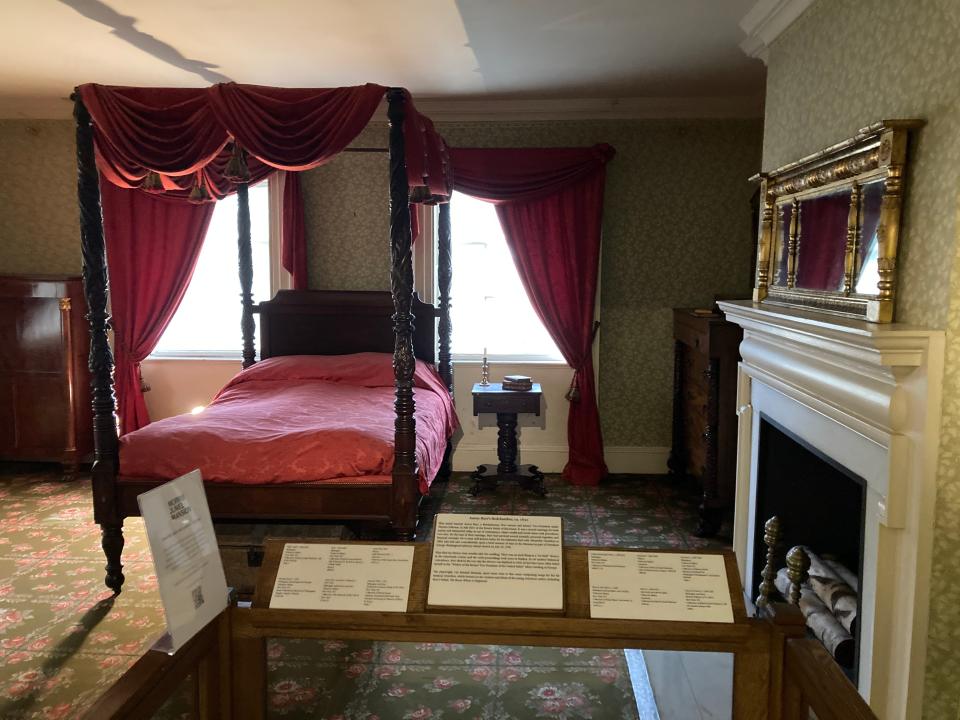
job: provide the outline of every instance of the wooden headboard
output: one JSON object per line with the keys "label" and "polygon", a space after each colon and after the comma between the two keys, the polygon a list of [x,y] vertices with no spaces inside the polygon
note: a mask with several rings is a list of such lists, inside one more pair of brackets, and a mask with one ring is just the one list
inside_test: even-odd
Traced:
{"label": "wooden headboard", "polygon": [[[256,310],[260,315],[260,359],[289,355],[336,355],[363,352],[394,353],[395,337],[391,317],[395,309],[390,292],[372,291],[354,291],[280,290],[272,300],[261,302]],[[436,337],[435,318],[439,315],[436,307],[424,303],[414,296],[412,309],[415,317],[414,352],[416,357],[432,364],[436,363]]]}

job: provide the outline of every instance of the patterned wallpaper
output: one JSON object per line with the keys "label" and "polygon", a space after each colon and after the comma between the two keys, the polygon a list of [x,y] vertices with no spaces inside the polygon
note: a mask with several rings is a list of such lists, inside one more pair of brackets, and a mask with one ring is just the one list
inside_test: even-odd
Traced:
{"label": "patterned wallpaper", "polygon": [[74,129],[71,121],[39,121],[0,120],[0,155],[3,159],[4,171],[0,178],[0,272],[7,274],[79,274],[81,269],[79,241],[79,223],[76,196],[76,167]]}
{"label": "patterned wallpaper", "polygon": [[[747,296],[751,285],[750,271],[753,241],[749,200],[755,189],[746,179],[759,168],[761,123],[754,121],[568,121],[564,122],[472,122],[440,124],[439,130],[453,146],[579,146],[608,141],[618,152],[608,167],[601,274],[600,397],[605,442],[614,446],[667,446],[670,442],[672,366],[672,307],[709,305],[715,294]],[[387,171],[384,156],[354,154],[337,157],[332,163],[309,173],[304,183],[309,239],[310,282],[316,288],[387,289]],[[356,144],[386,146],[384,128],[373,128]]]}
{"label": "patterned wallpaper", "polygon": [[[715,294],[745,296],[749,290],[753,239],[749,203],[754,188],[745,180],[759,168],[761,125],[758,121],[608,121],[447,123],[440,128],[451,144],[463,146],[540,146],[612,144],[619,153],[608,167],[601,283],[600,392],[606,442],[618,446],[669,446],[672,372],[671,307],[708,305]],[[0,121],[0,155],[8,162],[0,186],[0,273],[80,273],[79,236],[76,204],[73,125],[70,121],[10,121]],[[303,175],[311,287],[337,289],[389,289],[387,158],[381,153],[343,154],[327,165]],[[374,124],[357,139],[356,146],[386,147],[386,126]]]}
{"label": "patterned wallpaper", "polygon": [[960,195],[960,55],[956,47],[960,32],[960,4],[954,0],[819,0],[772,46],[769,59],[763,167],[771,169],[837,141],[879,118],[922,117],[928,121],[913,147],[900,257],[897,320],[947,330],[947,351],[931,594],[928,661],[923,717],[933,719],[957,717],[960,700],[960,468]]}

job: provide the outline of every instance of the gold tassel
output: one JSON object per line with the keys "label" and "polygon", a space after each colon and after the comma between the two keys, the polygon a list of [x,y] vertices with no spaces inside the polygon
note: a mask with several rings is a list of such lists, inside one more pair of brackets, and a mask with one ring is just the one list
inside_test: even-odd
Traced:
{"label": "gold tassel", "polygon": [[160,175],[154,171],[148,171],[141,185],[141,189],[148,192],[161,192],[164,190]]}
{"label": "gold tassel", "polygon": [[198,176],[197,182],[192,189],[189,195],[188,200],[193,203],[199,204],[210,200],[210,196],[203,182],[202,176]]}
{"label": "gold tassel", "polygon": [[250,175],[245,156],[245,151],[234,141],[232,155],[226,166],[223,174],[226,179],[236,183],[249,181]]}
{"label": "gold tassel", "polygon": [[429,203],[432,197],[429,188],[425,186],[416,186],[410,189],[409,198],[410,203],[424,204]]}
{"label": "gold tassel", "polygon": [[578,388],[572,383],[570,387],[565,395],[565,399],[570,402],[575,403],[580,401],[580,392]]}

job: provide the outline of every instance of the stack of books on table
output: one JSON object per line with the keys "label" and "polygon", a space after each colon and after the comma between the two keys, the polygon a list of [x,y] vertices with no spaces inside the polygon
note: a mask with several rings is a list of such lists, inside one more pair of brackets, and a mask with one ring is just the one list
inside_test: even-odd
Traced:
{"label": "stack of books on table", "polygon": [[524,391],[528,391],[532,390],[532,377],[521,375],[506,375],[503,379],[502,386],[504,390]]}

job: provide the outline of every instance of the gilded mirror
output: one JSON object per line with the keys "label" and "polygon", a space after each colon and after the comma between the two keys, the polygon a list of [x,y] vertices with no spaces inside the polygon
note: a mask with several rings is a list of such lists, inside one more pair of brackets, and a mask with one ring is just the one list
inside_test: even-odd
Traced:
{"label": "gilded mirror", "polygon": [[854,137],[769,173],[758,175],[763,201],[758,242],[758,259],[754,301],[806,307],[859,317],[876,322],[892,322],[896,284],[896,260],[909,131],[921,127],[922,120],[891,120],[865,128]]}

